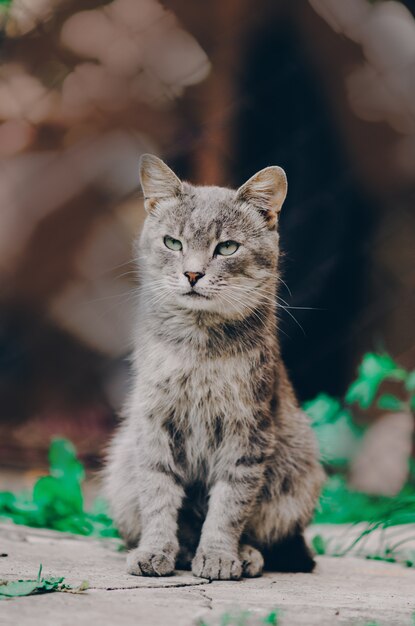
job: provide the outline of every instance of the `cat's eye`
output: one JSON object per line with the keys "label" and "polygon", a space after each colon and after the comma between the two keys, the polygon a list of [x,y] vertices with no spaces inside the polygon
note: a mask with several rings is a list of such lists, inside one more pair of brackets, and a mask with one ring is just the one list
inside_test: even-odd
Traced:
{"label": "cat's eye", "polygon": [[234,241],[230,240],[228,241],[222,242],[218,244],[215,250],[215,254],[221,255],[224,256],[229,256],[233,254],[238,250],[239,246],[239,244]]}
{"label": "cat's eye", "polygon": [[168,236],[164,236],[164,243],[166,247],[173,251],[178,251],[182,250],[183,247],[181,241],[172,237]]}

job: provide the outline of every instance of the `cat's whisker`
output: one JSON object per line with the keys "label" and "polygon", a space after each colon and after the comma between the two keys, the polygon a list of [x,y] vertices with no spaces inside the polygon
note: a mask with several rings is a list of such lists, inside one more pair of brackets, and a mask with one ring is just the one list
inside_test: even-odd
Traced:
{"label": "cat's whisker", "polygon": [[[289,337],[289,335],[281,328],[279,328],[279,332],[280,332],[287,337]],[[247,308],[249,308],[249,305],[246,305]],[[282,307],[280,308],[284,308],[286,307]],[[288,311],[287,312],[288,314]],[[257,314],[258,316],[258,313]]]}
{"label": "cat's whisker", "polygon": [[130,259],[126,261],[117,265],[108,268],[99,275],[101,277],[105,276],[115,271],[116,270],[126,266],[127,265],[133,265],[135,260],[136,259]]}
{"label": "cat's whisker", "polygon": [[275,307],[277,303],[275,298],[270,297],[269,292],[263,292],[259,289],[252,290],[241,286],[233,285],[231,288],[232,291],[235,290],[242,294],[252,298],[252,293],[258,294],[258,300],[265,301],[269,303]]}
{"label": "cat's whisker", "polygon": [[286,288],[289,293],[289,294],[292,298],[292,293],[287,283],[280,277],[278,278],[279,282],[281,282]]}
{"label": "cat's whisker", "polygon": [[288,309],[287,307],[283,306],[281,306],[293,320],[301,330],[304,336],[306,336],[306,333],[303,327],[293,314]]}
{"label": "cat's whisker", "polygon": [[137,279],[138,277],[138,270],[139,269],[135,268],[115,276],[114,275],[114,279],[119,280],[126,276],[133,275],[135,275]]}
{"label": "cat's whisker", "polygon": [[158,292],[154,294],[154,297],[147,300],[147,304],[149,304],[153,307],[160,303],[167,298],[170,294],[170,289],[169,291],[166,287],[163,289],[159,289]]}
{"label": "cat's whisker", "polygon": [[115,298],[119,299],[131,295],[132,292],[136,290],[132,287],[131,289],[120,294],[118,293],[109,295],[94,299],[88,299],[85,303],[90,304],[115,299]]}
{"label": "cat's whisker", "polygon": [[137,293],[142,294],[149,292],[150,293],[156,293],[161,289],[165,288],[166,286],[165,281],[161,281],[158,283],[153,283],[150,285],[143,285],[138,287],[137,289]]}
{"label": "cat's whisker", "polygon": [[[275,305],[277,304],[276,300],[276,296],[273,298],[268,295],[268,293],[262,292],[258,289],[255,289],[254,293],[259,295],[260,299],[268,302]],[[232,286],[232,290],[237,290],[247,295],[253,296],[252,295],[252,290],[249,290],[243,287],[236,286]]]}
{"label": "cat's whisker", "polygon": [[133,266],[135,262],[136,263],[141,260],[144,260],[148,258],[146,255],[130,258],[127,260],[121,263],[108,268],[100,274],[99,273],[99,277],[103,277],[108,275],[117,270],[128,265],[129,265]]}
{"label": "cat's whisker", "polygon": [[151,301],[156,300],[163,295],[167,294],[167,290],[166,286],[160,286],[156,289],[152,288],[153,289],[143,290],[143,291],[141,295],[147,299],[147,301]]}
{"label": "cat's whisker", "polygon": [[[295,310],[324,310],[318,307],[298,306],[291,306],[284,300],[274,291],[266,290],[260,287],[255,287],[255,293],[257,293],[264,297],[269,296],[267,301],[277,303],[278,300],[281,300],[284,304],[284,308],[287,308]],[[236,289],[247,293],[251,293],[251,290],[248,288],[240,285],[236,285],[232,284],[232,289]]]}
{"label": "cat's whisker", "polygon": [[[262,293],[259,288],[258,291],[260,295],[259,297],[264,299],[268,301],[269,303],[274,304],[285,310],[287,313],[299,327],[305,336],[306,336],[305,330],[295,316],[291,313],[289,309],[291,308],[286,301],[282,298],[275,294],[275,301],[267,295],[269,294]],[[239,286],[234,285],[233,288],[238,289]],[[242,287],[241,291],[245,289]],[[279,303],[280,300],[283,304]]]}
{"label": "cat's whisker", "polygon": [[[119,306],[123,305],[124,306],[132,302],[139,301],[141,297],[146,295],[146,293],[150,293],[154,291],[155,283],[150,286],[145,286],[137,287],[132,286],[131,290],[127,291],[122,294],[114,294],[103,299],[108,300],[112,300],[117,299],[115,305],[105,309],[104,313],[107,315],[112,312]],[[164,280],[160,280],[155,282],[160,285],[157,290],[160,290],[160,286],[164,284]],[[95,302],[94,300],[89,302]]]}
{"label": "cat's whisker", "polygon": [[233,294],[227,293],[227,297],[232,300],[236,303],[240,305],[242,305],[242,309],[241,313],[244,309],[248,310],[250,315],[254,315],[262,324],[263,320],[264,322],[265,316],[262,316],[262,312],[245,300],[238,298]]}

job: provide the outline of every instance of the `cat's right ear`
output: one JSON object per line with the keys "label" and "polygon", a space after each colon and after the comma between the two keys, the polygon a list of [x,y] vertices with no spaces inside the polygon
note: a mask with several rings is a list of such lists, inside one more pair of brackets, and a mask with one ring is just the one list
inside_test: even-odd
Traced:
{"label": "cat's right ear", "polygon": [[144,202],[146,210],[150,213],[154,210],[159,200],[180,196],[182,188],[182,184],[180,180],[176,175],[162,160],[155,156],[150,154],[143,154],[140,160],[140,180],[144,195]]}

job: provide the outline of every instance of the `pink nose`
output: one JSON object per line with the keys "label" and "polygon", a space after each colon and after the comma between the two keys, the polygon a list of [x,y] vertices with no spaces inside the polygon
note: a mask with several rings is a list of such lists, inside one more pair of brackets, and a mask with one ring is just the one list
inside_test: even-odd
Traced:
{"label": "pink nose", "polygon": [[193,272],[187,271],[189,272],[184,272],[184,275],[187,277],[189,282],[192,287],[196,284],[198,280],[204,276],[204,273],[200,272]]}

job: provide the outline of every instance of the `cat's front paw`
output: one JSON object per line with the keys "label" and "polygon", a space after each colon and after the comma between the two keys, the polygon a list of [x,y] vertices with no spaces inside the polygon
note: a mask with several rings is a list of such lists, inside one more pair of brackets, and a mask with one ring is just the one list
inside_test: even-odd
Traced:
{"label": "cat's front paw", "polygon": [[205,550],[198,550],[192,562],[192,571],[195,576],[206,578],[210,580],[239,580],[242,575],[242,563],[236,554]]}
{"label": "cat's front paw", "polygon": [[162,552],[152,551],[148,551],[137,548],[127,554],[127,572],[130,574],[140,576],[167,576],[173,574],[175,567],[175,560],[169,555]]}

